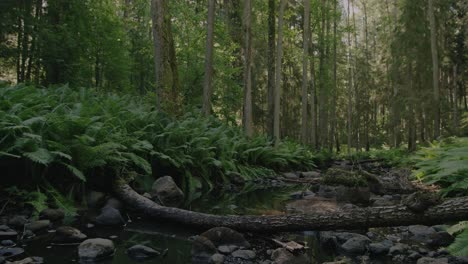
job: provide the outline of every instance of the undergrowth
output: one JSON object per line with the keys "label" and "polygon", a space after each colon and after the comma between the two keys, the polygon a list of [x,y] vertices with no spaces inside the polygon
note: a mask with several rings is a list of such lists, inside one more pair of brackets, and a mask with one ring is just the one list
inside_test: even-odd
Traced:
{"label": "undergrowth", "polygon": [[207,118],[195,113],[189,113],[177,119],[168,116],[155,110],[153,103],[136,96],[99,93],[90,89],[73,89],[66,86],[46,89],[20,85],[18,86],[0,88],[0,159],[23,159],[40,166],[35,166],[39,178],[46,174],[48,167],[58,166],[66,170],[65,175],[55,177],[73,176],[76,181],[83,182],[103,174],[111,174],[115,177],[132,173],[148,176],[154,174],[154,170],[163,168],[175,174],[181,180],[187,192],[201,186],[212,187],[214,183],[220,183],[229,181],[228,175],[234,171],[246,179],[261,177],[292,168],[305,170],[313,167],[313,156],[310,151],[293,142],[284,142],[275,148],[267,137],[259,136],[250,139],[246,137],[238,127],[232,127],[213,117]]}

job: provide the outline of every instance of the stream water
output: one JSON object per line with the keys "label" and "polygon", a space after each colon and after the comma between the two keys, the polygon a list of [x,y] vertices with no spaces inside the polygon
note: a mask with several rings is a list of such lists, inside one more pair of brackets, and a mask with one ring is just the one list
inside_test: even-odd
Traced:
{"label": "stream water", "polygon": [[[162,252],[166,251],[165,255],[142,263],[162,263],[166,264],[191,263],[191,250],[192,246],[191,237],[199,234],[204,230],[196,230],[176,224],[153,222],[136,217],[124,228],[113,228],[76,226],[90,237],[111,238],[116,246],[116,251],[113,258],[98,263],[109,264],[115,264],[138,263],[127,256],[126,251],[130,246],[137,244],[144,244]],[[189,209],[202,212],[221,214],[284,214],[286,201],[290,199],[290,194],[300,188],[290,187],[259,189],[248,186],[241,191],[235,192],[209,193],[192,203]],[[44,258],[45,263],[54,264],[74,263],[79,262],[76,245],[64,246],[57,246],[50,243],[53,234],[44,234],[24,243],[25,255],[30,256],[39,256]],[[317,245],[317,232],[299,232],[297,233],[288,233],[289,239],[306,242],[308,256],[311,258],[311,263],[333,260],[333,256],[326,253]]]}

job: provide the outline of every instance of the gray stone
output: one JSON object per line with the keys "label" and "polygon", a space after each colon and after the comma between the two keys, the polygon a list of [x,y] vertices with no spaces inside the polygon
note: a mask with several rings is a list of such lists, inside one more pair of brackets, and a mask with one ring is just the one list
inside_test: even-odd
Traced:
{"label": "gray stone", "polygon": [[6,261],[7,260],[3,257],[0,257],[0,264],[4,264]]}
{"label": "gray stone", "polygon": [[122,216],[119,210],[116,209],[110,206],[106,206],[101,210],[101,214],[96,217],[96,223],[100,225],[111,226],[120,226],[125,224],[125,221]]}
{"label": "gray stone", "polygon": [[16,247],[12,247],[14,248],[0,248],[0,257],[8,258],[12,258],[20,255],[24,253],[24,249]]}
{"label": "gray stone", "polygon": [[415,261],[423,256],[419,253],[417,252],[411,252],[413,253],[409,254],[408,258],[411,260]]}
{"label": "gray stone", "polygon": [[39,217],[40,219],[44,219],[52,221],[59,221],[63,219],[64,219],[65,215],[64,211],[61,209],[55,209],[47,208],[40,212]]}
{"label": "gray stone", "polygon": [[446,231],[449,227],[449,225],[436,225],[432,226],[433,229],[438,232],[442,231]]}
{"label": "gray stone", "polygon": [[396,245],[392,246],[389,250],[388,254],[393,256],[395,255],[404,254],[409,248],[409,246],[405,244],[401,243],[397,243]]}
{"label": "gray stone", "polygon": [[247,260],[251,260],[255,258],[256,254],[254,251],[250,250],[245,250],[241,249],[233,252],[232,255],[233,257],[242,259]]}
{"label": "gray stone", "polygon": [[365,253],[370,242],[370,239],[364,236],[356,236],[349,239],[343,244],[341,245],[341,249],[345,254],[356,255],[364,254]]}
{"label": "gray stone", "polygon": [[56,243],[76,243],[81,242],[87,238],[87,236],[77,229],[69,226],[63,226],[56,229],[55,236],[53,241]]}
{"label": "gray stone", "polygon": [[319,178],[321,177],[321,173],[317,171],[309,171],[305,172],[301,172],[300,175],[301,178]]}
{"label": "gray stone", "polygon": [[310,262],[307,256],[308,255],[300,254],[294,255],[286,249],[284,248],[280,248],[275,250],[274,250],[271,256],[273,263],[278,264],[309,264]]}
{"label": "gray stone", "polygon": [[374,255],[379,255],[386,254],[388,253],[390,248],[393,246],[393,242],[389,240],[385,240],[383,241],[369,244],[369,252]]}
{"label": "gray stone", "polygon": [[40,264],[44,263],[44,261],[42,257],[27,257],[29,258],[25,258],[25,259],[13,262],[11,263],[14,264]]}
{"label": "gray stone", "polygon": [[28,221],[26,217],[22,215],[16,215],[14,216],[8,220],[8,225],[14,227],[19,228],[23,228],[24,226]]}
{"label": "gray stone", "polygon": [[104,208],[107,207],[115,208],[115,209],[120,211],[121,210],[123,209],[123,204],[117,199],[112,197],[107,200],[105,205]]}
{"label": "gray stone", "polygon": [[439,259],[427,257],[423,257],[419,259],[418,258],[417,264],[446,264],[448,263],[448,259],[446,258],[437,258]]}
{"label": "gray stone", "polygon": [[25,225],[25,229],[27,230],[31,230],[33,232],[37,232],[46,229],[50,226],[50,220],[39,220]]}
{"label": "gray stone", "polygon": [[161,253],[157,251],[152,248],[142,245],[135,245],[127,249],[127,254],[132,258],[138,260],[146,260],[157,256]]}
{"label": "gray stone", "polygon": [[184,194],[181,189],[177,186],[172,177],[168,176],[163,177],[159,178],[153,183],[152,188],[150,193],[153,198],[157,202],[161,202],[163,205],[171,207],[178,207],[183,203],[184,199]]}
{"label": "gray stone", "polygon": [[429,235],[429,240],[425,243],[429,246],[435,248],[440,247],[444,247],[450,245],[455,239],[454,237],[447,232],[445,231],[439,231],[439,232]]}
{"label": "gray stone", "polygon": [[192,263],[205,263],[209,262],[212,255],[216,253],[217,253],[216,246],[207,238],[203,236],[197,236],[193,239],[191,252],[192,258]]}
{"label": "gray stone", "polygon": [[88,239],[84,241],[79,245],[78,249],[78,253],[80,260],[85,261],[94,261],[106,258],[111,256],[115,253],[115,248],[114,244],[111,240],[99,238],[92,239]]}
{"label": "gray stone", "polygon": [[11,229],[9,226],[4,225],[0,225],[0,240],[14,240],[17,238],[18,234],[15,230]]}
{"label": "gray stone", "polygon": [[2,240],[0,243],[1,246],[6,247],[11,247],[15,246],[15,243],[11,240]]}
{"label": "gray stone", "polygon": [[209,239],[215,246],[228,245],[234,245],[246,248],[250,247],[250,243],[246,240],[242,234],[232,229],[224,227],[215,227],[203,233],[199,236],[203,236]]}
{"label": "gray stone", "polygon": [[408,231],[415,236],[422,237],[428,236],[432,234],[436,233],[435,229],[431,227],[422,225],[413,225],[408,227]]}
{"label": "gray stone", "polygon": [[292,172],[285,172],[287,173],[283,173],[282,176],[287,179],[297,179],[298,177],[298,175],[296,173]]}
{"label": "gray stone", "polygon": [[238,249],[239,247],[235,245],[222,245],[218,247],[218,251],[223,254],[227,255]]}
{"label": "gray stone", "polygon": [[225,256],[221,254],[217,253],[216,253],[212,255],[210,259],[210,263],[215,264],[223,264],[225,259]]}

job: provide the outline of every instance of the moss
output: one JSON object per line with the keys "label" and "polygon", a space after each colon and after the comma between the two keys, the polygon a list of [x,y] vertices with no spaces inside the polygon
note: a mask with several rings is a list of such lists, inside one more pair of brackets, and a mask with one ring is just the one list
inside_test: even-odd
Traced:
{"label": "moss", "polygon": [[340,169],[332,168],[327,171],[323,179],[323,183],[329,185],[335,186],[340,185],[351,187],[368,187],[368,175],[361,173],[357,171],[348,171]]}

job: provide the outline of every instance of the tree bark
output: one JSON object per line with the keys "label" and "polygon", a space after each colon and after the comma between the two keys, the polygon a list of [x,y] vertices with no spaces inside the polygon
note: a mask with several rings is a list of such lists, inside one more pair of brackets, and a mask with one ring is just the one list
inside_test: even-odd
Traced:
{"label": "tree bark", "polygon": [[260,232],[275,231],[324,230],[347,229],[394,226],[418,224],[432,225],[455,221],[468,220],[468,197],[451,198],[438,205],[429,208],[422,213],[415,213],[403,205],[376,207],[358,208],[350,210],[332,212],[324,214],[302,214],[271,216],[258,216],[246,215],[242,216],[232,215],[215,215],[168,207],[161,206],[135,192],[129,185],[116,183],[114,189],[115,195],[131,208],[143,214],[147,217],[159,220],[171,221],[199,228],[208,228],[222,226],[235,229],[239,231],[256,231]]}
{"label": "tree bark", "polygon": [[164,71],[163,54],[163,48],[164,44],[163,33],[164,13],[163,6],[164,8],[163,0],[152,0],[151,2],[152,24],[153,22],[152,29],[153,34],[154,56],[155,77],[156,99],[156,106],[158,110],[161,110],[161,100],[163,84],[162,83],[162,75]]}
{"label": "tree bark", "polygon": [[213,42],[214,22],[215,0],[208,0],[208,8],[207,31],[206,49],[205,64],[205,74],[203,90],[203,103],[202,110],[205,115],[210,115],[212,106],[211,105],[212,90],[213,70]]}
{"label": "tree bark", "polygon": [[249,138],[253,135],[252,112],[252,44],[251,37],[252,39],[251,28],[251,0],[245,0],[244,3],[243,19],[244,35],[244,95],[243,118],[243,125],[244,131]]}
{"label": "tree bark", "polygon": [[267,57],[268,65],[268,74],[267,85],[268,89],[267,108],[267,134],[271,137],[273,137],[274,111],[274,100],[275,78],[275,0],[269,0],[268,3],[268,59]]}
{"label": "tree bark", "polygon": [[274,102],[274,138],[275,146],[279,145],[280,139],[280,106],[281,90],[282,68],[281,66],[282,62],[283,48],[282,50],[283,34],[283,22],[284,10],[287,4],[287,0],[281,0],[280,5],[278,19],[278,34],[276,51],[277,55],[276,54],[275,79]]}
{"label": "tree bark", "polygon": [[433,68],[432,66],[433,76],[433,94],[435,107],[434,120],[434,138],[437,139],[440,135],[440,112],[439,77],[439,71],[437,46],[436,29],[435,18],[434,13],[433,0],[428,0],[429,8],[429,14],[431,37],[431,48],[432,60]]}
{"label": "tree bark", "polygon": [[347,6],[347,20],[348,34],[347,38],[348,50],[347,58],[348,70],[348,98],[347,121],[347,152],[349,156],[351,153],[351,138],[352,118],[352,101],[353,79],[352,75],[351,58],[351,45],[352,47],[350,35],[351,33],[349,28],[350,26],[350,1],[348,1]]}
{"label": "tree bark", "polygon": [[303,70],[302,75],[303,73],[302,80],[302,108],[301,119],[302,117],[301,126],[301,139],[304,144],[308,143],[307,142],[307,117],[308,95],[308,86],[309,82],[308,73],[308,57],[309,53],[308,46],[309,48],[310,26],[310,0],[304,0],[304,12],[303,35]]}

